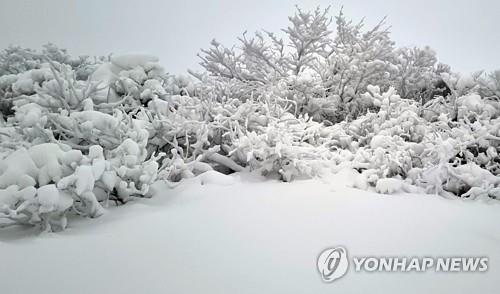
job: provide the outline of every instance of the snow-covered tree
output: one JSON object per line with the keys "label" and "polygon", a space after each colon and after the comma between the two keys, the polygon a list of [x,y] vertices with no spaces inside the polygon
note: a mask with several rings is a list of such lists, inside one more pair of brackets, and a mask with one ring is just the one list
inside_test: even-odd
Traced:
{"label": "snow-covered tree", "polygon": [[392,86],[405,98],[419,99],[433,94],[441,73],[449,70],[444,65],[438,65],[434,52],[429,48],[396,48],[384,19],[372,28],[366,29],[363,20],[356,23],[346,17],[342,11],[335,17],[335,29],[330,28],[333,24],[328,9],[317,9],[311,12],[305,12],[298,8],[295,15],[289,18],[290,25],[279,34],[263,31],[249,37],[246,32],[239,39],[239,45],[229,48],[213,40],[211,48],[203,50],[200,55],[202,65],[210,74],[226,83],[238,80],[240,88],[248,88],[245,92],[250,92],[254,95],[259,95],[263,92],[254,88],[263,88],[278,87],[291,102],[295,103],[296,116],[305,113],[319,121],[339,122],[347,118],[352,119],[372,108],[361,96],[370,84],[379,86],[383,91]]}

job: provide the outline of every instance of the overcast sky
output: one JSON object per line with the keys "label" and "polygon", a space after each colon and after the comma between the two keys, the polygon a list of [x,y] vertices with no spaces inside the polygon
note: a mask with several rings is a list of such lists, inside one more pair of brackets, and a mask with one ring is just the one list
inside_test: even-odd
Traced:
{"label": "overcast sky", "polygon": [[[128,52],[146,52],[159,56],[163,65],[170,73],[183,73],[188,68],[195,68],[198,62],[196,55],[200,48],[206,48],[213,37],[227,45],[234,44],[236,37],[246,30],[250,32],[260,29],[276,31],[287,26],[287,17],[293,13],[295,3],[305,9],[311,9],[319,5],[325,7],[332,4],[332,11],[336,14],[342,2],[315,0],[288,1],[282,0],[179,0],[175,1],[147,0],[76,0],[0,0],[0,49],[11,44],[37,48],[49,41],[67,49],[73,54],[104,55]],[[366,17],[368,24],[373,24],[386,15],[391,26],[393,39],[400,45],[430,46],[436,50],[441,61],[450,64],[455,70],[466,71],[500,68],[500,0],[351,0],[343,1],[345,14],[356,20]]]}

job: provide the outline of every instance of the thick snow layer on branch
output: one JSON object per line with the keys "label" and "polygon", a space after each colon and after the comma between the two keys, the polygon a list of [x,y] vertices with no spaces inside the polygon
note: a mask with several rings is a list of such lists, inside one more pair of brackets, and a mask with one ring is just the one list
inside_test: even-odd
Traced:
{"label": "thick snow layer on branch", "polygon": [[73,200],[70,196],[65,193],[61,193],[54,184],[47,185],[40,187],[37,191],[37,199],[40,205],[40,210],[45,213],[53,211],[64,211],[70,208],[73,204]]}
{"label": "thick snow layer on branch", "polygon": [[110,62],[103,63],[95,70],[91,77],[93,81],[97,81],[102,83],[107,86],[111,85],[120,78],[129,78],[133,81],[141,84],[148,80],[148,78],[153,78],[157,75],[163,73],[163,68],[157,64],[159,60],[156,56],[144,54],[127,54],[121,55],[112,56]]}
{"label": "thick snow layer on branch", "polygon": [[133,69],[137,67],[145,67],[151,63],[157,63],[159,60],[159,58],[155,56],[146,54],[126,54],[122,55],[115,55],[111,57],[111,64],[112,64],[124,70],[128,70]]}
{"label": "thick snow layer on branch", "polygon": [[22,149],[17,150],[11,154],[6,158],[0,161],[0,189],[9,187],[9,186],[18,184],[18,181],[23,180],[23,177],[29,176],[33,179],[37,179],[39,170],[32,158],[26,149],[20,148]]}
{"label": "thick snow layer on branch", "polygon": [[70,117],[75,119],[80,125],[86,123],[90,124],[90,128],[95,128],[103,130],[109,129],[113,129],[118,128],[119,122],[116,118],[111,115],[97,111],[83,111],[79,112],[74,112],[70,114]]}
{"label": "thick snow layer on branch", "polygon": [[44,111],[43,107],[39,106],[38,104],[32,103],[27,104],[23,105],[16,108],[15,118],[19,123],[22,127],[32,127],[38,124],[43,125],[46,120],[43,115],[43,111]]}
{"label": "thick snow layer on branch", "polygon": [[107,86],[108,86],[112,83],[111,82],[115,80],[119,72],[114,68],[112,64],[108,62],[109,63],[104,63],[97,67],[97,69],[92,73],[91,78],[93,81],[97,81],[102,83]]}

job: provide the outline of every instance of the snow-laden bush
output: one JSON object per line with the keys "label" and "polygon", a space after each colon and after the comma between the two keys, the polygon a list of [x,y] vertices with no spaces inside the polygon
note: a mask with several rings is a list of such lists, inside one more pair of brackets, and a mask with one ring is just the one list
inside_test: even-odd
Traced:
{"label": "snow-laden bush", "polygon": [[[280,88],[282,97],[286,97],[297,105],[297,115],[307,114],[320,122],[336,123],[346,119],[351,120],[373,108],[361,97],[367,90],[368,85],[378,85],[383,92],[393,86],[403,97],[417,100],[424,104],[437,93],[436,88],[441,82],[440,74],[449,72],[449,67],[437,63],[435,52],[428,48],[397,48],[391,39],[384,19],[372,28],[366,29],[363,21],[356,23],[346,18],[342,11],[333,20],[329,15],[329,9],[323,10],[318,9],[309,13],[298,9],[290,19],[290,26],[282,31],[285,36],[268,32],[256,32],[254,36],[250,36],[246,33],[238,39],[240,45],[228,48],[214,40],[209,49],[202,50],[200,55],[202,65],[213,77],[226,84],[238,84],[243,93],[251,93],[255,96],[261,95],[263,88],[275,87]],[[334,22],[335,28],[331,28]]]}
{"label": "snow-laden bush", "polygon": [[[341,152],[333,157],[338,164],[349,162],[351,167],[360,171],[367,183],[382,192],[391,192],[391,188],[387,188],[388,181],[381,179],[392,178],[401,179],[399,190],[409,191],[422,191],[441,194],[446,196],[455,195],[466,197],[475,197],[479,194],[497,199],[499,188],[500,161],[498,155],[500,148],[500,120],[496,117],[500,111],[498,107],[492,116],[488,101],[479,97],[462,96],[457,99],[443,102],[450,113],[442,112],[430,121],[421,114],[433,109],[424,108],[414,101],[400,98],[393,90],[381,94],[377,87],[369,87],[370,91],[364,95],[372,99],[374,104],[380,105],[380,110],[375,113],[369,113],[351,122],[345,122],[334,126],[335,131],[348,137],[350,142],[350,150]],[[465,114],[451,120],[452,102],[458,105],[459,113]],[[469,120],[470,116],[475,117],[474,121]]]}
{"label": "snow-laden bush", "polygon": [[[22,73],[16,81],[26,80],[31,89],[14,97],[14,115],[6,121],[6,136],[10,137],[10,141],[0,143],[1,147],[10,151],[4,161],[7,167],[24,146],[28,151],[46,148],[45,152],[57,154],[48,177],[34,169],[30,186],[49,190],[70,197],[74,201],[70,206],[66,196],[61,196],[65,205],[55,204],[54,213],[27,220],[29,215],[39,213],[41,205],[36,193],[29,199],[17,197],[19,183],[6,181],[4,187],[9,199],[18,199],[5,207],[5,216],[17,223],[41,224],[46,229],[52,221],[56,229],[64,228],[66,213],[72,212],[91,217],[99,216],[103,211],[101,203],[110,197],[121,204],[134,195],[144,196],[149,194],[149,185],[156,179],[159,172],[162,179],[176,181],[215,169],[223,172],[242,171],[248,165],[267,174],[279,174],[286,180],[302,176],[314,176],[322,163],[309,164],[309,159],[322,160],[328,155],[313,152],[313,156],[307,154],[316,146],[309,142],[313,136],[303,129],[311,124],[317,133],[321,124],[293,117],[282,105],[295,106],[277,95],[276,91],[270,91],[255,99],[250,95],[247,100],[216,96],[215,82],[196,89],[204,98],[168,94],[169,86],[162,83],[163,71],[147,56],[117,56],[97,70],[90,81],[75,80],[74,70],[66,65],[49,62],[41,68]],[[249,148],[243,144],[246,138],[257,135],[266,144],[261,144],[264,157],[260,159],[238,156]],[[74,162],[64,163],[60,157],[66,156],[54,146],[64,146],[63,151],[80,155]],[[40,83],[28,78],[42,69],[45,77]],[[291,128],[297,128],[292,136],[283,136]],[[3,176],[15,175],[9,170],[5,170]],[[288,148],[290,142],[297,146]],[[94,171],[94,161],[99,171]],[[55,217],[60,223],[55,225]]]}
{"label": "snow-laden bush", "polygon": [[82,81],[86,81],[103,60],[103,58],[91,58],[87,56],[72,57],[63,49],[61,49],[52,44],[44,45],[40,53],[34,50],[21,48],[12,46],[0,52],[0,111],[5,117],[13,114],[12,108],[14,99],[20,95],[32,95],[37,91],[37,87],[43,87],[44,83],[54,79],[54,75],[51,69],[51,64],[59,66],[63,66],[71,69],[70,71],[66,70],[64,74],[70,74],[73,80]]}
{"label": "snow-laden bush", "polygon": [[[0,187],[7,189],[4,194],[10,199],[4,208],[4,216],[18,223],[40,224],[45,228],[49,228],[55,217],[60,221],[57,227],[64,228],[68,209],[81,215],[93,217],[99,216],[104,211],[100,203],[110,198],[120,203],[127,202],[130,196],[149,196],[149,185],[157,179],[160,154],[148,151],[149,132],[143,128],[145,122],[134,118],[130,110],[142,110],[135,101],[138,97],[127,94],[109,99],[110,87],[102,80],[79,81],[75,75],[75,70],[68,65],[49,61],[38,69],[33,69],[17,75],[15,80],[12,84],[14,100],[13,106],[14,114],[4,124],[2,135],[11,139],[0,143],[3,150],[9,150],[2,163]],[[42,191],[40,195],[46,195],[57,189],[65,205],[54,204],[54,208],[49,212],[47,207],[40,208],[46,196],[38,198],[36,193],[29,199],[22,198],[25,194],[15,192],[25,188],[25,182],[20,184],[15,182],[17,173],[11,167],[20,155],[26,162],[35,161],[36,169],[30,171],[30,185]],[[48,166],[37,162],[45,153],[55,156]],[[65,162],[66,154],[70,154],[71,162]],[[75,201],[69,204],[65,195],[70,197]],[[38,154],[30,159],[28,155],[34,152]]]}
{"label": "snow-laden bush", "polygon": [[446,84],[439,86],[442,81],[441,74],[447,74],[450,70],[449,66],[437,62],[436,52],[429,47],[419,48],[408,48],[404,47],[396,49],[394,64],[397,69],[393,84],[403,98],[407,98],[414,99],[424,104],[435,97],[433,96],[441,94],[440,87],[446,87]]}
{"label": "snow-laden bush", "polygon": [[56,63],[70,65],[75,71],[76,77],[80,80],[86,80],[95,68],[103,59],[102,57],[96,58],[91,58],[87,56],[72,57],[65,49],[59,48],[53,44],[49,43],[42,46],[42,50],[38,52],[35,50],[23,48],[16,46],[10,46],[2,51],[0,53],[0,76],[11,74],[19,74],[34,69],[38,69],[42,67],[44,63],[48,60]]}
{"label": "snow-laden bush", "polygon": [[158,164],[155,160],[141,161],[141,149],[134,141],[126,140],[117,148],[105,154],[103,148],[97,145],[91,146],[87,155],[66,145],[60,145],[53,143],[48,143],[36,145],[28,149],[21,148],[12,153],[0,162],[0,217],[5,218],[12,221],[1,225],[22,224],[41,225],[42,229],[49,230],[57,230],[64,229],[67,224],[67,214],[72,213],[89,217],[99,217],[104,211],[103,202],[105,206],[110,199],[122,202],[126,202],[130,196],[137,195],[143,196],[148,195],[150,185],[155,181],[157,176]]}
{"label": "snow-laden bush", "polygon": [[332,156],[331,152],[327,145],[328,141],[328,133],[323,133],[322,125],[309,119],[301,117],[297,119],[291,115],[285,115],[279,119],[273,119],[267,126],[263,127],[258,131],[245,132],[236,132],[234,140],[233,150],[228,153],[243,165],[247,165],[252,169],[259,170],[263,175],[268,176],[278,175],[281,180],[288,181],[303,177],[309,178],[320,175],[322,169],[326,168]]}
{"label": "snow-laden bush", "polygon": [[[119,104],[126,106],[126,111],[132,111],[139,106],[144,106],[152,99],[166,93],[165,87],[165,83],[168,77],[163,68],[158,63],[158,58],[154,56],[143,54],[129,54],[125,55],[112,56],[109,62],[104,63],[98,67],[91,77],[93,81],[98,82],[103,86],[109,87],[108,91],[101,102],[119,102]],[[120,101],[126,99],[128,101]]]}

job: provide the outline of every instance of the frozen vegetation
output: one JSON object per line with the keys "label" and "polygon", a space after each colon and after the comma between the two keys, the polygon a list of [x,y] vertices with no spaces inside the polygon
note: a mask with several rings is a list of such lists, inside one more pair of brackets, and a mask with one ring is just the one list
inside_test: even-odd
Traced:
{"label": "frozen vegetation", "polygon": [[225,175],[257,173],[267,178],[287,182],[312,178],[325,178],[332,173],[348,173],[352,188],[387,194],[400,193],[433,194],[437,197],[478,199],[495,203],[500,195],[500,72],[461,74],[438,62],[434,51],[429,48],[400,48],[392,41],[385,20],[372,28],[366,28],[362,22],[352,22],[341,12],[332,18],[328,9],[306,12],[298,9],[286,29],[275,33],[265,31],[241,35],[236,46],[224,46],[215,40],[199,54],[203,71],[190,73],[189,77],[169,75],[162,67],[157,57],[138,54],[104,57],[73,57],[50,43],[41,52],[11,46],[0,53],[0,226],[22,225],[35,226],[45,231],[61,231],[76,216],[98,218],[113,205],[125,204],[135,197],[163,196],[152,187],[160,180],[169,188],[195,177],[201,184],[218,183],[232,185],[233,178]]}

